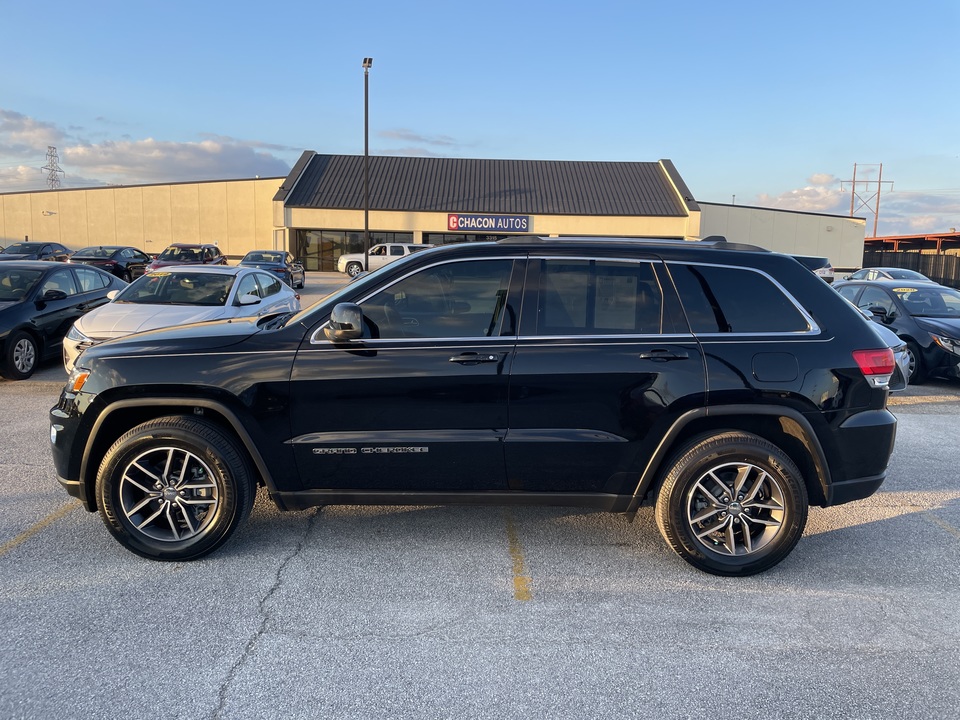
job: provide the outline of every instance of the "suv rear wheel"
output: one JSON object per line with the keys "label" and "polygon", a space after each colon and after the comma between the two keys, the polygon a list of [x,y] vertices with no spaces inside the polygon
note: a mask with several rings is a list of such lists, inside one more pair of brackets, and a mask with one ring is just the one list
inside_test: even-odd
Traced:
{"label": "suv rear wheel", "polygon": [[807,519],[808,501],[800,471],[784,451],[762,438],[741,431],[696,437],[675,455],[658,494],[655,514],[661,534],[674,551],[696,568],[717,575],[743,576],[759,573],[775,565],[788,555],[801,537]]}
{"label": "suv rear wheel", "polygon": [[120,437],[108,451],[100,467],[96,482],[96,494],[102,518],[113,536],[130,550],[144,557],[162,560],[189,560],[208,554],[224,543],[249,514],[255,497],[255,487],[247,460],[231,440],[214,425],[185,417],[164,417],[141,424]]}

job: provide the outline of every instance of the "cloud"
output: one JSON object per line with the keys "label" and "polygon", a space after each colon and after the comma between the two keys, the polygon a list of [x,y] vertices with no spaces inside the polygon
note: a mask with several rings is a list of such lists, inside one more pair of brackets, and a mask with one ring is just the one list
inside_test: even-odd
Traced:
{"label": "cloud", "polygon": [[[877,235],[884,236],[946,232],[952,227],[960,227],[960,190],[942,190],[907,192],[894,192],[885,188],[881,194]],[[809,177],[805,186],[775,195],[758,194],[755,204],[759,206],[806,212],[843,215],[849,215],[852,194],[848,183],[843,183],[831,173],[815,173]],[[853,215],[867,219],[866,235],[873,236],[874,214],[876,207],[876,188],[859,188]]]}
{"label": "cloud", "polygon": [[13,155],[34,154],[39,152],[39,157],[45,158],[47,147],[51,145],[56,145],[63,141],[65,134],[53,124],[36,120],[20,113],[0,108],[0,157]]}
{"label": "cloud", "polygon": [[387,130],[379,132],[377,137],[433,146],[448,147],[458,147],[460,144],[453,137],[445,135],[429,136],[422,135],[411,130],[401,128],[399,129]]}
{"label": "cloud", "polygon": [[[110,184],[128,185],[261,177],[280,177],[288,174],[291,164],[280,156],[298,154],[301,150],[276,144],[243,140],[212,134],[201,135],[198,142],[181,142],[124,137],[96,142],[81,139],[51,123],[40,121],[10,110],[0,109],[0,191],[44,189],[47,175],[40,167],[46,163],[47,146],[57,146],[60,168],[65,172],[61,177],[61,188],[86,187]],[[29,167],[25,158],[36,158],[37,167]]]}

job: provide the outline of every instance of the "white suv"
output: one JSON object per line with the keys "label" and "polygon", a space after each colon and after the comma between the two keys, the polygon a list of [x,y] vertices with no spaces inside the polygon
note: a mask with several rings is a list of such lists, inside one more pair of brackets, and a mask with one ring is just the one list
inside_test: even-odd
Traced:
{"label": "white suv", "polygon": [[393,261],[416,252],[434,246],[427,243],[384,243],[371,247],[368,254],[369,258],[369,267],[364,267],[365,253],[351,253],[342,255],[338,260],[337,268],[338,272],[344,272],[353,277],[366,270],[375,270]]}

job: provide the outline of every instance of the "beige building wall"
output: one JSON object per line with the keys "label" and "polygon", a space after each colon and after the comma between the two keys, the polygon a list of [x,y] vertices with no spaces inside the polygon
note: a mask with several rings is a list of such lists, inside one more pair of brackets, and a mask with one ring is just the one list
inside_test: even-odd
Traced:
{"label": "beige building wall", "polygon": [[285,178],[268,178],[179,184],[63,190],[0,194],[0,247],[24,240],[59,242],[72,249],[98,244],[130,245],[151,253],[159,253],[172,242],[193,242],[216,243],[224,254],[238,258],[250,250],[274,247],[273,198]]}
{"label": "beige building wall", "polygon": [[724,236],[728,241],[745,243],[784,253],[827,257],[837,270],[852,270],[862,266],[866,219],[742,206],[715,204],[700,202],[701,214],[701,237],[716,235]]}

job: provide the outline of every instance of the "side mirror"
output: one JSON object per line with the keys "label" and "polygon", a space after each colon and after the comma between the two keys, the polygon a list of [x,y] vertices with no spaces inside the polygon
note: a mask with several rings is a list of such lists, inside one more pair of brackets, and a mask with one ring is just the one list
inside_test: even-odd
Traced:
{"label": "side mirror", "polygon": [[106,298],[107,296],[108,301],[112,301],[113,300],[118,296],[120,291],[118,290],[113,290],[108,292]]}
{"label": "side mirror", "polygon": [[67,293],[61,290],[50,289],[46,291],[43,296],[43,301],[55,301],[62,300],[67,298]]}
{"label": "side mirror", "polygon": [[261,298],[256,295],[252,293],[248,293],[243,295],[238,298],[238,305],[245,306],[257,304],[261,302]]}
{"label": "side mirror", "polygon": [[324,333],[328,340],[336,343],[359,339],[362,335],[363,320],[362,311],[359,306],[353,303],[339,303],[333,308],[330,319],[324,329]]}

